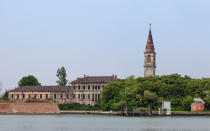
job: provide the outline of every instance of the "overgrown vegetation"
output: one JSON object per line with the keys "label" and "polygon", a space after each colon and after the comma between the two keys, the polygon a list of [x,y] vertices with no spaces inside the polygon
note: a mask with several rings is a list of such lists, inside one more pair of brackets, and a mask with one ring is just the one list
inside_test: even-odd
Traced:
{"label": "overgrown vegetation", "polygon": [[74,104],[59,104],[59,109],[62,110],[100,110],[100,107],[99,106],[95,106],[85,105],[77,103],[72,103]]}
{"label": "overgrown vegetation", "polygon": [[61,68],[57,70],[57,74],[55,75],[60,79],[56,81],[59,86],[66,86],[68,81],[66,78],[67,76],[66,71],[63,65]]}
{"label": "overgrown vegetation", "polygon": [[19,87],[28,86],[41,86],[41,83],[39,83],[38,79],[32,75],[29,75],[24,77],[19,81],[18,85]]}
{"label": "overgrown vegetation", "polygon": [[102,98],[100,102],[100,106],[102,110],[118,110],[125,109],[127,106],[129,110],[131,110],[142,107],[146,107],[150,105],[153,109],[157,110],[161,105],[161,100],[170,100],[172,105],[172,110],[183,110],[187,111],[190,110],[190,105],[192,102],[194,97],[201,97],[205,102],[205,106],[207,110],[210,110],[210,78],[198,79],[193,79],[187,76],[182,77],[177,74],[171,74],[173,75],[168,75],[152,77],[148,77],[144,78],[144,77],[135,78],[132,76],[126,79],[119,80],[119,81],[108,84],[105,88],[102,93]]}

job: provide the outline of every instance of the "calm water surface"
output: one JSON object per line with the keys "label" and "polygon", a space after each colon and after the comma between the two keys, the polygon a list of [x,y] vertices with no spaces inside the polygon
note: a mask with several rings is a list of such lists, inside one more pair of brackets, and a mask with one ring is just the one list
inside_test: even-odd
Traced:
{"label": "calm water surface", "polygon": [[113,116],[91,115],[0,115],[0,131],[210,131],[210,117],[129,117]]}

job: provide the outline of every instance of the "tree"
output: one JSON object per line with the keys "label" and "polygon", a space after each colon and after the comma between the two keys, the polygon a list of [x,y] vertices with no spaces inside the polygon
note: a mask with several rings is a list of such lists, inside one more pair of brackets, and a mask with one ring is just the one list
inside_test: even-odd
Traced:
{"label": "tree", "polygon": [[160,106],[160,105],[163,100],[167,100],[171,101],[172,110],[190,110],[190,106],[193,101],[193,97],[200,97],[205,101],[205,105],[206,109],[210,110],[210,78],[196,79],[191,78],[187,76],[182,77],[181,75],[177,74],[173,74],[169,75],[150,77],[143,77],[135,78],[132,76],[125,79],[122,79],[116,82],[110,83],[106,86],[102,93],[101,106],[103,110],[120,110],[122,106],[123,108],[127,107],[131,110],[137,107],[147,107],[149,104],[152,108],[157,110]]}
{"label": "tree", "polygon": [[33,75],[29,75],[24,77],[19,81],[18,85],[19,87],[28,86],[41,86],[41,82],[40,84],[36,77],[33,76]]}
{"label": "tree", "polygon": [[190,110],[190,106],[193,101],[193,97],[189,96],[187,96],[183,99],[182,104],[182,105],[184,109],[185,110],[189,111]]}
{"label": "tree", "polygon": [[157,104],[158,96],[157,97],[156,93],[148,91],[149,90],[145,90],[144,92],[144,96],[145,104],[148,105],[153,106]]}
{"label": "tree", "polygon": [[8,99],[8,92],[9,94],[8,90],[5,90],[5,91],[2,97],[5,99]]}
{"label": "tree", "polygon": [[66,86],[66,85],[68,81],[66,78],[67,76],[65,68],[62,66],[61,68],[57,70],[57,74],[55,75],[60,79],[56,81],[59,86]]}

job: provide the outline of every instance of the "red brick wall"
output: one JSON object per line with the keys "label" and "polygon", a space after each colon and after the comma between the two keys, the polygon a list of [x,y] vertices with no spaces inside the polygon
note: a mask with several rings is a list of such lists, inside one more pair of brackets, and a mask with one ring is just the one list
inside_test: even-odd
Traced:
{"label": "red brick wall", "polygon": [[203,111],[204,109],[204,104],[192,104],[191,107],[191,111]]}
{"label": "red brick wall", "polygon": [[59,111],[58,104],[56,103],[0,103],[0,113],[3,114],[46,114],[59,113]]}

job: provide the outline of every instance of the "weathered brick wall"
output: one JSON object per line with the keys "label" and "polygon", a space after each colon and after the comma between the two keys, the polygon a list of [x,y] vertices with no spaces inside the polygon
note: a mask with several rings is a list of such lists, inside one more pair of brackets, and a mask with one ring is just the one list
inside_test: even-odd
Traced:
{"label": "weathered brick wall", "polygon": [[0,103],[0,114],[48,114],[59,113],[59,111],[58,104],[56,103]]}

